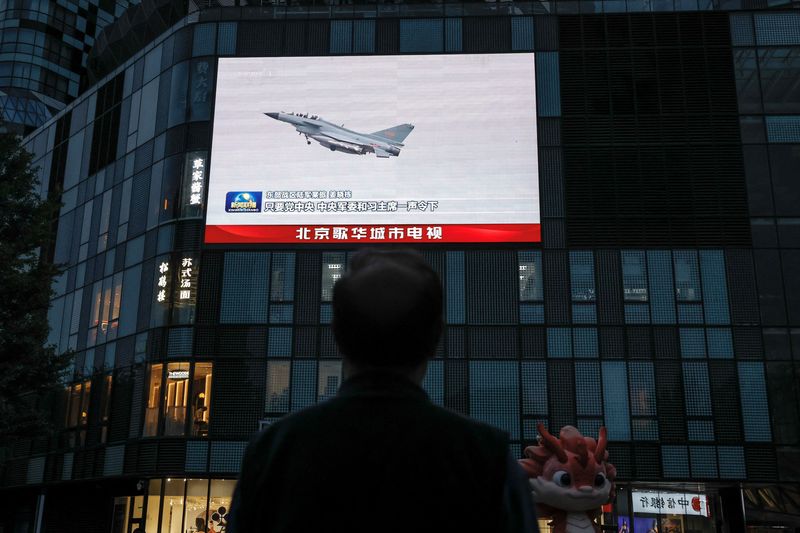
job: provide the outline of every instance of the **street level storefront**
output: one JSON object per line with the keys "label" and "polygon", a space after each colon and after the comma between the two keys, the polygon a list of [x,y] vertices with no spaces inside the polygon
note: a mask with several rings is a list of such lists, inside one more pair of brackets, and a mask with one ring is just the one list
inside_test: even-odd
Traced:
{"label": "street level storefront", "polygon": [[224,533],[227,528],[228,514],[236,481],[229,479],[162,478],[143,481],[147,488],[143,494],[131,496],[119,496],[114,499],[112,533]]}

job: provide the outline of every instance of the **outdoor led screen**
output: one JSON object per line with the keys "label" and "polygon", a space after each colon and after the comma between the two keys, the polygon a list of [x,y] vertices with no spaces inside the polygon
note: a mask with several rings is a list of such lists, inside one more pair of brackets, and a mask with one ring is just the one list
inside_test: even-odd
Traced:
{"label": "outdoor led screen", "polygon": [[209,243],[445,243],[540,242],[534,54],[478,54],[336,57],[222,58],[219,62],[210,167],[205,241]]}

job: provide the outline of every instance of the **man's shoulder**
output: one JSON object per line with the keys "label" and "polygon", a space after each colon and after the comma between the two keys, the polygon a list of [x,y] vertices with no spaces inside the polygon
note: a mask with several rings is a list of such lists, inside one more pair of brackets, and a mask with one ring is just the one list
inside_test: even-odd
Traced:
{"label": "man's shoulder", "polygon": [[[416,423],[421,426],[426,426],[438,432],[446,433],[453,436],[470,434],[483,440],[506,443],[508,439],[507,433],[488,424],[469,418],[426,400],[410,402],[394,407],[400,410],[407,409],[415,418]],[[273,423],[258,435],[258,440],[267,440],[280,436],[299,432],[323,430],[333,425],[337,426],[343,422],[343,418],[349,418],[349,423],[367,422],[360,419],[352,418],[348,408],[350,403],[348,398],[337,397],[286,415]]]}
{"label": "man's shoulder", "polygon": [[491,438],[506,441],[508,437],[507,433],[493,426],[467,417],[463,415],[437,405],[430,402],[427,411],[430,416],[450,430],[460,430],[486,436],[487,438]]}

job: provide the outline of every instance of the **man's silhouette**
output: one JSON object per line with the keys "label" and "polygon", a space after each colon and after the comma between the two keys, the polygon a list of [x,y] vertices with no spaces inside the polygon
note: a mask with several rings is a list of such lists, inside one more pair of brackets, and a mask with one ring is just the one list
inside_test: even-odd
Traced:
{"label": "man's silhouette", "polygon": [[246,451],[232,505],[228,533],[345,531],[350,532],[475,532],[538,531],[525,477],[509,453],[506,434],[433,405],[420,385],[442,332],[442,290],[438,276],[416,252],[363,250],[353,255],[348,272],[335,284],[333,299],[333,332],[343,358],[344,382],[335,398],[282,418],[253,440]]}

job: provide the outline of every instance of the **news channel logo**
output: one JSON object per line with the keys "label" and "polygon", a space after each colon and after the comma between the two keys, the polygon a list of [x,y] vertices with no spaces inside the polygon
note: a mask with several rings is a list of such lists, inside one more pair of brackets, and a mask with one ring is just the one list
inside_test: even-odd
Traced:
{"label": "news channel logo", "polygon": [[247,213],[260,212],[262,196],[262,192],[246,191],[235,191],[226,193],[226,204],[225,208],[226,212],[235,213]]}

